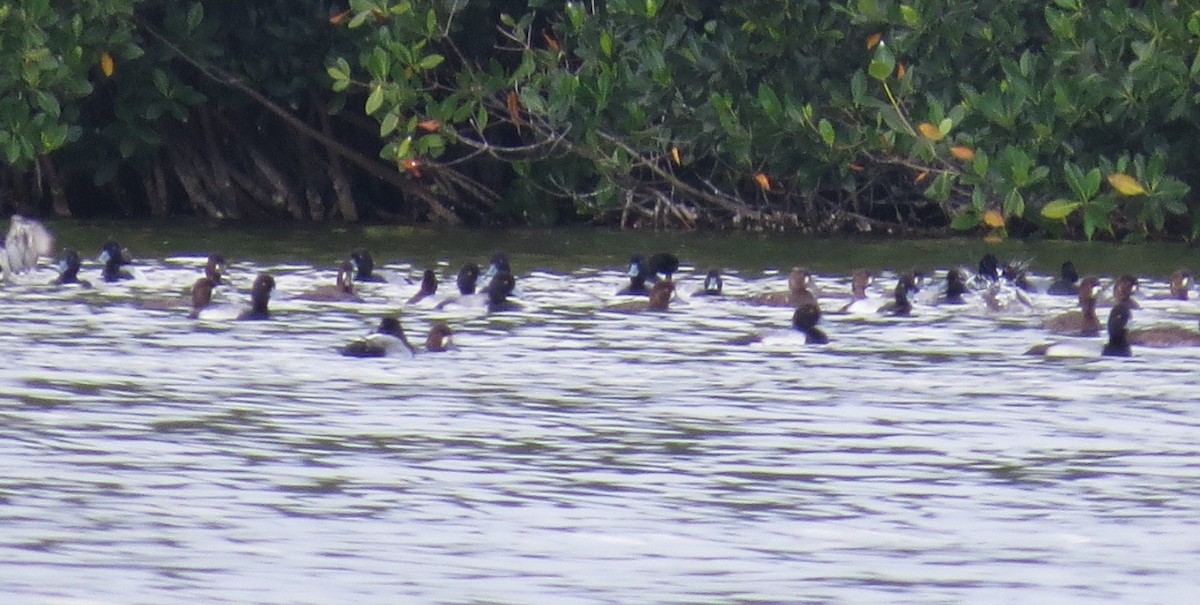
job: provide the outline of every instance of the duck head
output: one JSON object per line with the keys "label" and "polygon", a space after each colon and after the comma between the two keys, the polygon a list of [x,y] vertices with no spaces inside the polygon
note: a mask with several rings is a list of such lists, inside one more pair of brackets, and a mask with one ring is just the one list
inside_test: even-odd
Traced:
{"label": "duck head", "polygon": [[213,285],[221,285],[223,282],[223,277],[226,267],[226,262],[223,256],[219,254],[212,254],[207,259],[205,267],[205,277],[212,281]]}
{"label": "duck head", "polygon": [[465,263],[458,273],[457,280],[457,286],[461,295],[470,295],[476,293],[477,284],[480,274],[480,269],[475,263]]}
{"label": "duck head", "polygon": [[431,328],[426,340],[425,349],[429,352],[442,352],[448,350],[452,345],[452,332],[449,326],[443,322],[437,322]]}
{"label": "duck head", "polygon": [[1189,271],[1180,269],[1172,273],[1169,280],[1170,293],[1170,297],[1177,300],[1188,300],[1191,280],[1192,277]]}
{"label": "duck head", "polygon": [[354,267],[352,262],[348,260],[342,263],[339,269],[336,280],[336,285],[339,291],[346,294],[352,294],[354,291]]}
{"label": "duck head", "polygon": [[370,253],[366,248],[360,247],[351,251],[349,258],[355,275],[355,279],[362,281],[370,281],[373,277],[374,263],[373,258]]}
{"label": "duck head", "polygon": [[1114,306],[1110,312],[1107,324],[1109,339],[1102,351],[1103,356],[1112,356],[1127,357],[1132,354],[1128,340],[1127,326],[1131,317],[1131,310],[1127,304],[1120,302]]}
{"label": "duck head", "polygon": [[710,269],[705,277],[703,289],[704,294],[712,296],[721,296],[723,288],[723,280],[718,269]]}
{"label": "duck head", "polygon": [[650,291],[648,309],[659,311],[667,311],[675,288],[673,283],[670,279],[659,281],[654,284]]}

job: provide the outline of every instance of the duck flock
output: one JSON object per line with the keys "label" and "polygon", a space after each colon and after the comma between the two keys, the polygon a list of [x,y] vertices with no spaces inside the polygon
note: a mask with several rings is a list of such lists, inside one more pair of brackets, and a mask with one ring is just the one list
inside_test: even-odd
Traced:
{"label": "duck flock", "polygon": [[[788,273],[786,292],[727,292],[721,271],[712,268],[684,295],[676,285],[681,261],[671,253],[647,255],[634,254],[625,273],[629,281],[600,304],[604,311],[670,313],[676,301],[722,300],[737,304],[791,309],[790,329],[800,332],[808,345],[825,345],[838,337],[820,326],[822,316],[911,317],[933,310],[959,309],[964,313],[1035,318],[1047,335],[1060,340],[1028,348],[1028,355],[1078,355],[1089,350],[1104,356],[1129,357],[1136,346],[1155,347],[1200,346],[1200,333],[1173,320],[1137,330],[1129,327],[1138,303],[1139,278],[1128,274],[1106,279],[1091,275],[1080,276],[1072,262],[1064,262],[1057,278],[1031,276],[1023,263],[1001,263],[993,254],[985,254],[973,271],[958,267],[936,272],[912,271],[879,277],[866,270],[857,270],[847,277],[818,277],[799,267]],[[523,309],[516,278],[505,253],[496,253],[484,269],[469,261],[457,272],[454,294],[439,293],[438,271],[426,268],[417,284],[403,284],[416,290],[401,301],[402,306],[440,310],[453,305],[472,306],[490,314]],[[384,315],[374,332],[338,347],[345,357],[374,357],[442,352],[451,349],[453,329],[445,320],[433,321],[423,347],[411,344],[397,315]],[[0,257],[4,281],[19,281],[37,268],[39,258],[55,257],[53,236],[39,221],[14,215]],[[375,261],[365,248],[356,248],[340,265],[332,282],[294,294],[290,299],[331,302],[362,302],[356,283],[390,281],[375,270]],[[174,298],[139,301],[143,307],[178,311],[198,320],[214,305],[214,293],[228,288],[225,258],[213,253],[188,291]],[[270,304],[277,276],[261,271],[254,278],[246,305],[228,318],[239,322],[272,320]],[[100,282],[115,282],[138,279],[129,269],[132,255],[112,238],[103,244],[98,257]],[[58,252],[54,285],[92,288],[92,284],[79,276],[83,260],[77,250],[65,249]],[[1168,278],[1165,292],[1157,293],[1155,299],[1187,301],[1192,275],[1181,268]],[[1065,296],[1077,300],[1078,309],[1054,314],[1043,312]],[[730,339],[728,344],[743,345],[761,341],[765,334],[750,333]],[[1101,322],[1097,308],[1107,306],[1107,322]]]}

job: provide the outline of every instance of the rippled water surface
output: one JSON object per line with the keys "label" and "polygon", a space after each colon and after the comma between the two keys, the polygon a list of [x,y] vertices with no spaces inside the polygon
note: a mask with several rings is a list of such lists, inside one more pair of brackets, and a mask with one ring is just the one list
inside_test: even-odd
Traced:
{"label": "rippled water surface", "polygon": [[[310,303],[295,296],[334,277],[326,257],[285,260],[283,252],[230,255],[232,284],[219,292],[212,316],[190,321],[184,309],[153,310],[147,302],[179,296],[198,275],[204,259],[165,247],[136,264],[137,280],[85,290],[30,285],[54,277],[48,268],[0,290],[0,464],[0,602],[41,604],[346,603],[940,603],[1188,602],[1200,587],[1200,349],[1136,350],[1134,358],[1040,358],[1022,354],[1033,344],[1062,341],[1039,328],[1044,316],[1070,309],[1073,301],[1035,295],[1035,310],[995,315],[976,305],[951,309],[918,304],[914,318],[836,315],[849,270],[817,270],[830,345],[810,347],[789,326],[790,309],[750,306],[742,298],[786,288],[786,276],[744,258],[726,266],[725,299],[692,297],[707,266],[685,266],[671,312],[657,314],[610,311],[624,271],[605,257],[514,254],[522,311],[489,315],[476,306],[402,308],[426,264],[436,268],[448,291],[462,257],[426,247],[375,252],[390,283],[360,285],[365,303]],[[454,351],[366,360],[342,358],[335,349],[396,311],[417,341],[437,319],[456,330]],[[1151,300],[1165,292],[1161,271],[1145,271],[1135,323],[1196,326],[1200,303]],[[270,270],[278,281],[271,322],[231,322],[259,270]],[[1106,273],[1130,260],[1112,250],[1082,269]],[[895,278],[885,271],[871,295],[884,298]],[[1100,339],[1080,341],[1079,348],[1099,351]],[[750,333],[763,336],[751,345],[733,344]]]}

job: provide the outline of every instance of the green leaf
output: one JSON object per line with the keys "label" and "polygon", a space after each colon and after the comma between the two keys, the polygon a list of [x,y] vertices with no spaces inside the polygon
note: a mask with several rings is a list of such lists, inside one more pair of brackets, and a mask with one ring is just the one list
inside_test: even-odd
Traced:
{"label": "green leaf", "polygon": [[432,54],[422,58],[418,65],[423,70],[430,70],[434,69],[443,63],[444,59],[444,56],[439,54]]}
{"label": "green leaf", "polygon": [[905,23],[911,28],[917,28],[920,23],[920,15],[915,9],[908,5],[901,5],[900,10],[901,16]]}
{"label": "green leaf", "polygon": [[940,202],[944,202],[949,199],[954,180],[950,174],[946,173],[942,173],[937,176],[923,194],[928,198]]}
{"label": "green leaf", "polygon": [[973,211],[968,211],[955,217],[950,224],[951,229],[958,231],[967,231],[972,229],[980,224],[980,217],[978,213]]}
{"label": "green leaf", "polygon": [[781,106],[779,98],[767,83],[760,83],[757,93],[759,107],[768,118],[772,120],[778,120],[781,114]]}
{"label": "green leaf", "polygon": [[186,25],[189,33],[195,32],[203,20],[204,16],[204,10],[203,5],[199,2],[195,2],[189,7],[186,19]]}
{"label": "green leaf", "polygon": [[385,138],[395,131],[399,123],[399,116],[395,110],[387,113],[381,122],[380,131],[380,137]]}
{"label": "green leaf", "polygon": [[611,34],[607,31],[602,31],[600,37],[600,48],[605,57],[611,58],[613,53],[613,39]]}
{"label": "green leaf", "polygon": [[830,122],[826,119],[822,118],[818,124],[818,128],[820,135],[826,146],[831,147],[833,146],[835,139],[835,132]]}
{"label": "green leaf", "polygon": [[373,115],[382,105],[384,98],[384,93],[382,85],[376,85],[368,97],[365,104],[364,110],[367,115]]}
{"label": "green leaf", "polygon": [[868,73],[874,78],[882,82],[887,80],[892,74],[895,68],[895,59],[885,42],[880,42],[876,47],[874,55],[868,67]]}
{"label": "green leaf", "polygon": [[1025,210],[1025,201],[1020,191],[1016,189],[1012,189],[1005,198],[1003,206],[1003,211],[1006,216],[1023,217]]}
{"label": "green leaf", "polygon": [[1057,199],[1045,205],[1041,211],[1041,215],[1046,218],[1052,220],[1063,220],[1069,216],[1077,209],[1082,206],[1082,202],[1078,201],[1062,199]]}

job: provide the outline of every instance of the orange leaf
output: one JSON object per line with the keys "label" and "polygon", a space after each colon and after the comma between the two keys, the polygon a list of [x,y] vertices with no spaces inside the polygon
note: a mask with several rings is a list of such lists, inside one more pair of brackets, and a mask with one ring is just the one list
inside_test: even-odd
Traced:
{"label": "orange leaf", "polygon": [[521,121],[520,112],[521,109],[519,97],[516,91],[510,91],[507,96],[507,107],[510,119],[520,132]]}
{"label": "orange leaf", "polygon": [[677,166],[682,164],[681,163],[680,153],[677,147],[672,147],[670,151],[671,158]]}
{"label": "orange leaf", "polygon": [[919,125],[918,129],[922,135],[928,140],[936,142],[941,140],[944,137],[938,127],[930,123],[926,122]]}
{"label": "orange leaf", "polygon": [[768,176],[761,172],[754,175],[754,179],[759,187],[764,191],[771,191],[772,184]]}
{"label": "orange leaf", "polygon": [[549,49],[557,53],[560,49],[560,44],[547,32],[543,29],[542,35]]}
{"label": "orange leaf", "polygon": [[351,11],[348,9],[340,13],[334,15],[329,18],[329,24],[334,26],[338,26],[342,24],[350,14]]}
{"label": "orange leaf", "polygon": [[882,40],[883,33],[874,33],[867,38],[866,44],[866,48],[869,50],[874,49]]}
{"label": "orange leaf", "polygon": [[928,177],[929,173],[928,171],[922,171],[915,176],[913,180],[913,184],[919,184],[925,180]]}
{"label": "orange leaf", "polygon": [[1005,220],[1002,214],[996,210],[987,210],[983,216],[983,222],[986,226],[994,228],[1001,228],[1005,226]]}
{"label": "orange leaf", "polygon": [[906,74],[907,70],[905,64],[898,61],[896,71],[896,79],[899,80],[904,78]]}
{"label": "orange leaf", "polygon": [[963,146],[954,146],[949,149],[952,156],[961,161],[972,161],[975,157],[975,153],[970,148]]}
{"label": "orange leaf", "polygon": [[421,178],[422,175],[420,169],[421,163],[419,160],[411,159],[404,159],[400,163],[401,168],[415,178]]}
{"label": "orange leaf", "polygon": [[849,169],[855,172],[863,172],[865,168],[861,165],[856,163],[851,163],[847,165]]}
{"label": "orange leaf", "polygon": [[440,122],[434,119],[427,119],[417,123],[418,128],[426,132],[437,132],[441,126]]}
{"label": "orange leaf", "polygon": [[111,77],[115,70],[115,65],[114,60],[111,54],[107,52],[101,54],[99,63],[101,71],[105,77]]}

